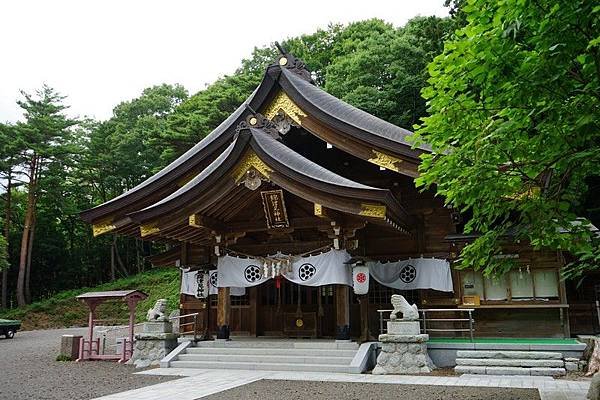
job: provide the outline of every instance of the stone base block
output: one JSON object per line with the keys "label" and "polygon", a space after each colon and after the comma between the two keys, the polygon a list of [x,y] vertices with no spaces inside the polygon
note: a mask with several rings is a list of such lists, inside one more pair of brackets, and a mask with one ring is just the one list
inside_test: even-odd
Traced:
{"label": "stone base block", "polygon": [[427,342],[429,338],[429,334],[407,335],[380,334],[379,337],[379,341],[383,343],[423,343]]}
{"label": "stone base block", "polygon": [[173,328],[172,323],[168,321],[149,321],[144,323],[143,330],[144,333],[173,333]]}
{"label": "stone base block", "polygon": [[387,321],[387,335],[420,335],[420,323],[417,321]]}
{"label": "stone base block", "polygon": [[177,335],[171,333],[153,334],[141,334],[136,336],[133,355],[127,364],[133,364],[137,368],[144,368],[153,365],[160,365],[160,360],[177,347]]}
{"label": "stone base block", "polygon": [[435,368],[427,353],[427,345],[428,335],[380,335],[379,339],[382,343],[382,348],[377,360],[377,365],[372,373],[375,374],[405,374],[428,373]]}

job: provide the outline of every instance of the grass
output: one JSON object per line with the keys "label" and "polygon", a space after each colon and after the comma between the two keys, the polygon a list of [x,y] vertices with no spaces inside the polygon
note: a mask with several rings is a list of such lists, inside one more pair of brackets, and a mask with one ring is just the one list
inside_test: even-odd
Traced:
{"label": "grass", "polygon": [[[0,318],[21,320],[23,330],[59,328],[75,326],[87,326],[88,310],[86,306],[76,300],[75,296],[86,292],[115,290],[136,289],[148,294],[149,298],[137,304],[136,313],[137,323],[145,320],[146,311],[153,306],[157,299],[163,298],[167,299],[169,312],[177,308],[179,301],[179,271],[175,269],[154,269],[147,272],[135,275],[91,288],[83,288],[61,292],[52,297],[21,308],[0,311]],[[114,320],[115,323],[124,323],[128,316],[127,306],[121,302],[106,302],[97,308],[97,318]]]}
{"label": "grass", "polygon": [[[475,338],[473,342],[484,344],[490,343],[493,344],[523,344],[546,345],[578,344],[580,342],[572,338]],[[471,343],[470,338],[430,338],[428,342],[435,343]]]}

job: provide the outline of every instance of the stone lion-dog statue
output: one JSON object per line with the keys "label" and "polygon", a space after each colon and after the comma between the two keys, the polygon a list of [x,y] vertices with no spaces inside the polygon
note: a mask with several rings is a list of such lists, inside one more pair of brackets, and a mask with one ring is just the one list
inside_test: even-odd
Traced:
{"label": "stone lion-dog statue", "polygon": [[405,298],[401,295],[391,295],[391,303],[394,308],[390,315],[390,320],[394,321],[394,320],[398,319],[397,313],[402,313],[402,320],[413,321],[419,319],[419,316],[416,304],[410,305]]}
{"label": "stone lion-dog statue", "polygon": [[167,317],[165,316],[167,301],[166,299],[158,299],[155,304],[152,308],[148,310],[147,315],[147,321],[166,321]]}

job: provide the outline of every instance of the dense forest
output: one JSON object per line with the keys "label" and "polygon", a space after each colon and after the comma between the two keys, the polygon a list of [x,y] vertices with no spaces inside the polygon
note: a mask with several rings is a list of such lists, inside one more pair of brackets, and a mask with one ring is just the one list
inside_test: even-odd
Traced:
{"label": "dense forest", "polygon": [[[428,143],[435,150],[423,160],[418,186],[434,188],[448,203],[469,218],[465,229],[480,236],[464,249],[458,264],[494,273],[510,268],[498,254],[507,238],[565,252],[573,262],[566,269],[575,275],[600,267],[600,237],[590,229],[589,221],[600,225],[600,9],[586,0],[561,0],[548,5],[528,1],[448,0],[450,18],[418,17],[399,28],[377,19],[332,26],[314,33],[281,41],[285,48],[308,64],[316,82],[330,93],[389,122],[416,131],[415,140]],[[199,141],[240,105],[257,85],[267,65],[277,57],[275,45],[255,49],[232,75],[225,76],[191,96],[183,86],[163,84],[144,89],[139,97],[117,104],[110,120],[70,119],[65,112],[70,102],[55,88],[43,87],[34,93],[21,93],[22,122],[0,124],[0,182],[2,189],[0,264],[2,271],[2,307],[11,307],[44,298],[60,290],[94,285],[129,276],[148,268],[144,258],[162,250],[158,245],[112,235],[92,238],[91,227],[80,220],[79,212],[119,195],[155,173]]]}

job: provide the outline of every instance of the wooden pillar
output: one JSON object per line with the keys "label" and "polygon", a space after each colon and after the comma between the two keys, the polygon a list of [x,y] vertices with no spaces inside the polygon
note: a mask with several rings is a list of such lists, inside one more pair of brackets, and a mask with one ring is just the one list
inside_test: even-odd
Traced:
{"label": "wooden pillar", "polygon": [[230,335],[230,329],[229,325],[230,321],[231,306],[230,293],[230,288],[219,287],[218,290],[217,317],[217,339],[229,339]]}
{"label": "wooden pillar", "polygon": [[257,336],[257,316],[258,296],[257,287],[250,287],[249,290],[249,301],[250,305],[249,312],[249,328],[250,336]]}
{"label": "wooden pillar", "polygon": [[336,340],[350,340],[350,306],[349,302],[350,298],[350,288],[345,285],[336,285],[335,295],[336,299]]}
{"label": "wooden pillar", "polygon": [[364,295],[360,295],[358,299],[360,306],[361,331],[360,341],[365,342],[369,341],[373,339],[370,333],[369,326],[369,298],[368,293]]}

